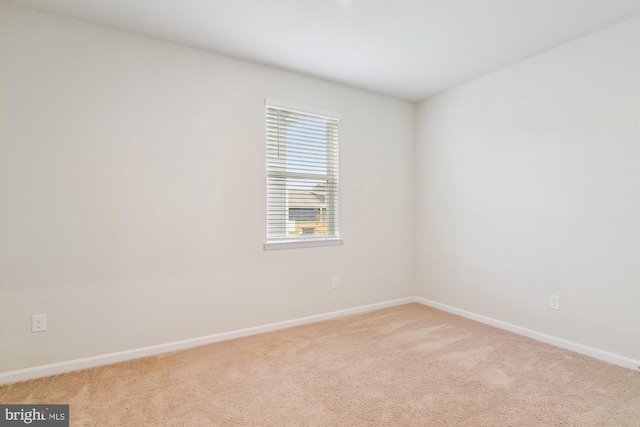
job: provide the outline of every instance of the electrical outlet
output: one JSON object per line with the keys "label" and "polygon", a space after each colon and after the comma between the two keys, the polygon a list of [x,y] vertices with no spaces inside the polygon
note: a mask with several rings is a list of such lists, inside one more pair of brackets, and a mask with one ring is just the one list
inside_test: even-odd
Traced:
{"label": "electrical outlet", "polygon": [[46,331],[46,314],[40,314],[38,315],[32,315],[32,333],[38,332],[42,332]]}
{"label": "electrical outlet", "polygon": [[551,309],[560,310],[560,296],[554,295],[550,295],[550,307]]}
{"label": "electrical outlet", "polygon": [[339,278],[337,277],[333,277],[332,280],[332,288],[334,289],[339,288]]}

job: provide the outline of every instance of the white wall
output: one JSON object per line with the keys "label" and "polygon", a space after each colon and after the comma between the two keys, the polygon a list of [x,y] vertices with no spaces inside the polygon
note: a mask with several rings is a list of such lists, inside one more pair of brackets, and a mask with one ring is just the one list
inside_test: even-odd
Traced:
{"label": "white wall", "polygon": [[[631,20],[420,103],[415,111],[410,103],[276,70],[0,3],[0,372],[154,345],[414,295],[639,360],[640,356],[640,110],[638,18]],[[264,252],[262,248],[265,232],[264,98],[269,97],[341,112],[341,225],[345,246]],[[30,315],[48,313],[48,332],[30,334]],[[562,311],[548,309],[549,293],[562,295]],[[331,276],[340,276],[341,289],[331,290]]]}
{"label": "white wall", "polygon": [[[414,110],[410,103],[272,69],[4,4],[0,4],[0,368],[2,372],[191,338],[413,295],[413,136]],[[265,121],[264,98],[270,97],[341,113],[341,225],[345,246],[264,252],[262,246],[266,232]],[[47,313],[47,333],[30,334],[30,315]],[[341,289],[331,290],[331,276],[340,276]]]}
{"label": "white wall", "polygon": [[[640,59],[639,18],[635,18],[422,102],[417,106],[416,144],[416,294],[424,298],[627,357],[640,359],[640,214],[639,209],[640,185]],[[561,295],[561,311],[549,310],[549,294]]]}

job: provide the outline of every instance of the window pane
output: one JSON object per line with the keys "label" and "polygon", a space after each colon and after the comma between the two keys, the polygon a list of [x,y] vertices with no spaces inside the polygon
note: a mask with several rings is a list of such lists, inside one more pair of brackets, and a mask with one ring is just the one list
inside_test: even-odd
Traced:
{"label": "window pane", "polygon": [[338,164],[337,160],[338,120],[267,106],[267,170],[268,176],[267,239],[282,239],[312,236],[329,236],[338,237]]}

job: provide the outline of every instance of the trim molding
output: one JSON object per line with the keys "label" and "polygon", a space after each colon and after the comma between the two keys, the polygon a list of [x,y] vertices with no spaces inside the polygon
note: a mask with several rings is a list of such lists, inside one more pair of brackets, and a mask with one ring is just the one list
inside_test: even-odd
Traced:
{"label": "trim molding", "polygon": [[336,246],[340,246],[344,244],[343,238],[324,238],[322,239],[296,239],[264,242],[263,246],[264,250],[270,250],[293,249],[313,247]]}
{"label": "trim molding", "polygon": [[557,337],[532,330],[478,314],[420,297],[416,297],[415,301],[421,304],[489,325],[494,327],[512,332],[521,335],[565,349],[613,364],[636,371],[640,371],[640,360],[633,359],[567,340]]}
{"label": "trim molding", "polygon": [[111,364],[115,363],[199,346],[278,330],[342,317],[409,303],[416,302],[415,296],[387,301],[300,318],[258,326],[173,342],[124,351],[66,361],[0,373],[0,385],[58,374],[83,369]]}
{"label": "trim molding", "polygon": [[59,374],[72,371],[111,364],[120,362],[199,346],[318,322],[415,302],[472,320],[505,330],[619,366],[636,371],[640,371],[640,361],[532,330],[420,297],[408,297],[398,299],[289,320],[205,336],[135,349],[33,367],[0,373],[0,385]]}

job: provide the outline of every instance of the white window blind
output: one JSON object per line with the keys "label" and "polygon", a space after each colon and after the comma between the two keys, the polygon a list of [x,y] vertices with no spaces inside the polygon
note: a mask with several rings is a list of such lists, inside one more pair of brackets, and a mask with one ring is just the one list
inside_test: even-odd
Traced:
{"label": "white window blind", "polygon": [[319,112],[268,99],[266,103],[267,165],[267,242],[300,241],[335,239],[339,237],[338,182],[338,132],[339,116],[333,113]]}

